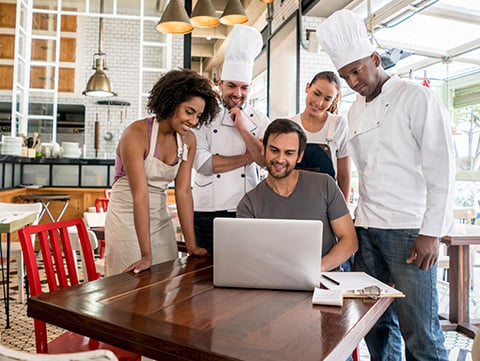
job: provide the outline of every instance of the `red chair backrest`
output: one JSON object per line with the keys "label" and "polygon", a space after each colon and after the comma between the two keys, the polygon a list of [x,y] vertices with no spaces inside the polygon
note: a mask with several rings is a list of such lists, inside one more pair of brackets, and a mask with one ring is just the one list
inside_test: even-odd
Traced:
{"label": "red chair backrest", "polygon": [[[86,228],[81,217],[76,219],[31,226],[27,226],[19,230],[18,233],[25,261],[25,266],[29,284],[31,297],[42,293],[39,269],[32,241],[32,235],[35,234],[40,244],[42,254],[43,264],[47,278],[48,288],[50,292],[61,288],[65,288],[79,284],[76,265],[75,266],[72,248],[67,228],[75,226],[77,229],[85,264],[88,281],[98,279],[99,275],[96,271],[93,254],[87,232]],[[47,352],[47,336],[45,323],[34,319],[37,353],[43,353]]]}
{"label": "red chair backrest", "polygon": [[102,212],[106,212],[108,208],[109,199],[107,198],[96,198],[95,200],[95,204],[96,210],[98,213]]}

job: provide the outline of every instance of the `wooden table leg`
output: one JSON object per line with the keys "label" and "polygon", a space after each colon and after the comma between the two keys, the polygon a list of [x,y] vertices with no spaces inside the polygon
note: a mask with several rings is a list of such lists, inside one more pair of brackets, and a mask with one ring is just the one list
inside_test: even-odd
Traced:
{"label": "wooden table leg", "polygon": [[454,323],[461,324],[469,324],[469,245],[450,246],[449,280],[450,284],[449,291],[450,304],[449,315],[449,320]]}

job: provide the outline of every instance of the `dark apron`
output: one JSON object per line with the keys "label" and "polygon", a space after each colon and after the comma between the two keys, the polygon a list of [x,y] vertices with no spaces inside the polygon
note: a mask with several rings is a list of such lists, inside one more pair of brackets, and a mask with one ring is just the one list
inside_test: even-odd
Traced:
{"label": "dark apron", "polygon": [[323,144],[307,143],[301,163],[297,163],[296,169],[302,169],[312,171],[329,174],[334,180],[336,175],[334,168],[331,158],[331,151],[329,145]]}

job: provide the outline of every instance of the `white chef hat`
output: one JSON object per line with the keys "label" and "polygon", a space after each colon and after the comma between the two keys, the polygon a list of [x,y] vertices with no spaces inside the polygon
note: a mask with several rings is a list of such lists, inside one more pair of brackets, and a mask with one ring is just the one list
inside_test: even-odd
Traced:
{"label": "white chef hat", "polygon": [[337,70],[353,62],[369,56],[375,51],[375,47],[371,43],[369,39],[365,24],[362,19],[353,12],[349,10],[341,10],[335,12],[318,26],[316,33],[318,42],[321,46],[328,54]]}
{"label": "white chef hat", "polygon": [[244,25],[236,25],[231,32],[226,46],[224,62],[221,76],[221,80],[242,81],[240,82],[251,83],[253,68],[255,58],[261,51],[263,44],[263,40],[259,31],[252,27]]}

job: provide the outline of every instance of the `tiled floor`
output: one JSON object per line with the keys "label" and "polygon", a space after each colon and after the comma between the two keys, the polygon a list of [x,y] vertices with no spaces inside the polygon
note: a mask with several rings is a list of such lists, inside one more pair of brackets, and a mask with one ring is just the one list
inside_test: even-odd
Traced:
{"label": "tiled floor", "polygon": [[[11,325],[11,329],[5,329],[5,324],[4,305],[1,301],[0,308],[0,343],[4,344],[15,349],[31,352],[35,352],[35,338],[33,326],[33,320],[26,315],[26,304],[19,304],[17,295],[18,289],[16,282],[16,274],[12,273],[10,278],[11,282],[10,321]],[[450,361],[471,361],[471,355],[472,339],[452,330],[444,333],[446,338],[445,345],[449,353],[449,357]],[[471,294],[470,311],[473,318],[480,319],[480,268],[475,268],[475,286]],[[439,289],[440,309],[440,313],[448,313],[448,284],[439,282],[438,291]],[[360,343],[360,355],[361,361],[366,361],[370,360],[368,351],[364,342]],[[53,338],[64,332],[55,326],[47,326],[48,337]]]}

